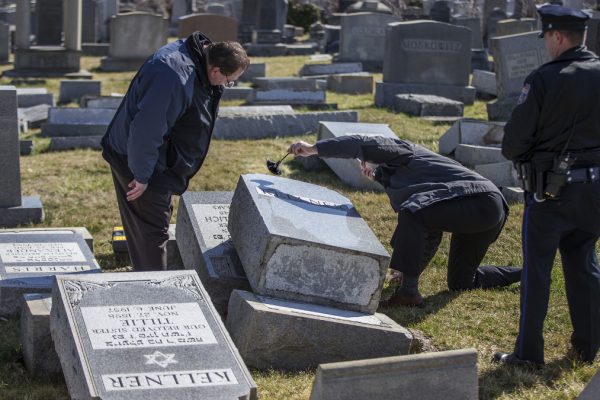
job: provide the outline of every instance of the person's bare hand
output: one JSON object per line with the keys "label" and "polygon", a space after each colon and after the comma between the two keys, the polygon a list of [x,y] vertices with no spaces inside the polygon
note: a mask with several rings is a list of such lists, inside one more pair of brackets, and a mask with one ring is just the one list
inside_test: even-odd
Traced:
{"label": "person's bare hand", "polygon": [[303,141],[298,142],[294,143],[288,148],[288,153],[292,154],[296,156],[306,157],[318,154],[316,146],[310,144]]}
{"label": "person's bare hand", "polygon": [[134,179],[128,185],[128,186],[131,190],[126,193],[127,199],[127,201],[133,201],[139,198],[145,191],[147,187],[147,184],[144,184],[139,182]]}
{"label": "person's bare hand", "polygon": [[361,173],[366,177],[371,180],[375,179],[374,178],[374,172],[377,166],[374,164],[368,162],[362,161],[361,162]]}

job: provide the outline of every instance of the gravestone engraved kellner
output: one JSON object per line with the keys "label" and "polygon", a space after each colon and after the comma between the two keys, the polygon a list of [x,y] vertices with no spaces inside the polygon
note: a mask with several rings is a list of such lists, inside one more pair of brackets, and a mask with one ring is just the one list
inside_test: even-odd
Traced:
{"label": "gravestone engraved kellner", "polygon": [[115,273],[81,276],[58,276],[53,289],[53,304],[51,318],[51,332],[63,369],[70,396],[76,399],[130,400],[143,399],[204,399],[251,400],[257,398],[256,386],[223,325],[196,273],[192,271],[170,271],[166,272]]}
{"label": "gravestone engraved kellner", "polygon": [[347,198],[327,188],[294,180],[260,174],[248,174],[240,177],[231,205],[228,225],[231,236],[253,291],[257,294],[371,313],[376,311],[390,256]]}
{"label": "gravestone engraved kellner", "polygon": [[52,280],[54,275],[62,274],[100,272],[100,269],[88,246],[81,235],[71,230],[63,230],[57,229],[48,231],[36,230],[0,231],[0,315],[15,315],[20,311],[21,299],[23,293],[49,292],[52,287]]}

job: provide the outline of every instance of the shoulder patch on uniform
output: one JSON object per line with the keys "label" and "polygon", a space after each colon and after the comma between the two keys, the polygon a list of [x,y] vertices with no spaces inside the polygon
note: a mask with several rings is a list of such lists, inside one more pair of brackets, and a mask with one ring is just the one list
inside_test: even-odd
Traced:
{"label": "shoulder patch on uniform", "polygon": [[523,86],[523,87],[517,103],[518,105],[524,103],[526,100],[531,88],[531,85],[528,83]]}

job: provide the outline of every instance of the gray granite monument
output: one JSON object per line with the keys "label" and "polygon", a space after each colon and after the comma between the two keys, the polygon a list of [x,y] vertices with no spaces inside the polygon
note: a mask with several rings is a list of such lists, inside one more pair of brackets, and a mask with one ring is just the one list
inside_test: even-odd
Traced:
{"label": "gray granite monument", "polygon": [[0,86],[0,168],[2,172],[0,176],[0,220],[0,227],[12,227],[32,223],[38,223],[42,221],[44,216],[40,198],[36,196],[22,196],[21,189],[19,133],[19,125],[17,107],[17,92],[15,86]]}
{"label": "gray granite monument", "polygon": [[374,13],[356,13],[342,16],[341,26],[340,41],[339,61],[344,62],[361,62],[363,66],[366,70],[377,70],[381,69],[384,63],[384,54],[386,35],[386,26],[390,23],[400,21],[399,17],[386,14]]}
{"label": "gray granite monument", "polygon": [[[136,70],[141,66],[148,56],[152,54],[159,48],[167,43],[168,24],[168,20],[161,15],[142,12],[133,12],[125,14],[117,14],[111,18],[110,27],[110,47],[108,56],[101,58],[101,62],[100,69],[104,71],[129,71]],[[144,38],[144,40],[139,40],[139,38]]]}
{"label": "gray granite monument", "polygon": [[319,365],[309,400],[367,399],[390,400],[407,400],[411,399],[430,400],[478,400],[477,355],[476,349],[464,349],[384,358],[377,358]]}
{"label": "gray granite monument", "polygon": [[228,302],[233,289],[242,289],[249,290],[249,285],[243,268],[234,247],[227,227],[228,223],[229,210],[233,192],[191,192],[187,191],[180,198],[177,216],[177,231],[176,238],[185,269],[196,270],[218,312],[222,315],[226,315]]}
{"label": "gray granite monument", "polygon": [[54,275],[76,273],[91,273],[100,272],[100,268],[88,246],[81,235],[71,230],[64,229],[48,230],[4,230],[0,231],[0,316],[15,315],[20,312],[21,298],[24,293],[50,292]]}
{"label": "gray granite monument", "polygon": [[286,370],[299,370],[316,367],[320,363],[407,354],[416,340],[408,330],[381,313],[369,314],[273,298],[254,294],[244,291],[234,290],[230,299],[227,320],[227,328],[247,364],[260,369],[276,368]]}
{"label": "gray granite monument", "polygon": [[373,313],[377,308],[390,256],[348,199],[338,193],[320,186],[274,176],[258,174],[247,174],[240,177],[231,205],[228,226],[233,241],[253,291],[257,294],[291,300],[318,304],[368,313]]}
{"label": "gray granite monument", "polygon": [[464,27],[432,21],[412,21],[389,24],[387,29],[385,45],[386,45],[383,72],[383,82],[376,82],[375,99],[375,104],[380,107],[393,107],[395,100],[395,95],[405,93],[434,95],[444,97],[467,104],[473,104],[475,96],[475,89],[469,85],[469,77],[471,61],[471,44],[472,40],[470,30]]}
{"label": "gray granite monument", "polygon": [[195,271],[168,271],[170,272],[113,273],[79,276],[58,276],[53,289],[53,304],[51,316],[51,332],[62,367],[70,396],[76,399],[134,400],[165,399],[234,399],[257,400],[257,388]]}

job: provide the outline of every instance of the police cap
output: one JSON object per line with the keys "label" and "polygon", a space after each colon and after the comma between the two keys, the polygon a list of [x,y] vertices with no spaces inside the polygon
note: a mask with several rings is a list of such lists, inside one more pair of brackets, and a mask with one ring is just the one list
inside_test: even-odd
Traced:
{"label": "police cap", "polygon": [[586,30],[586,21],[591,17],[586,11],[578,10],[555,4],[544,4],[538,8],[537,11],[540,16],[542,23],[542,30],[539,37],[543,38],[545,32],[552,30],[583,31]]}

